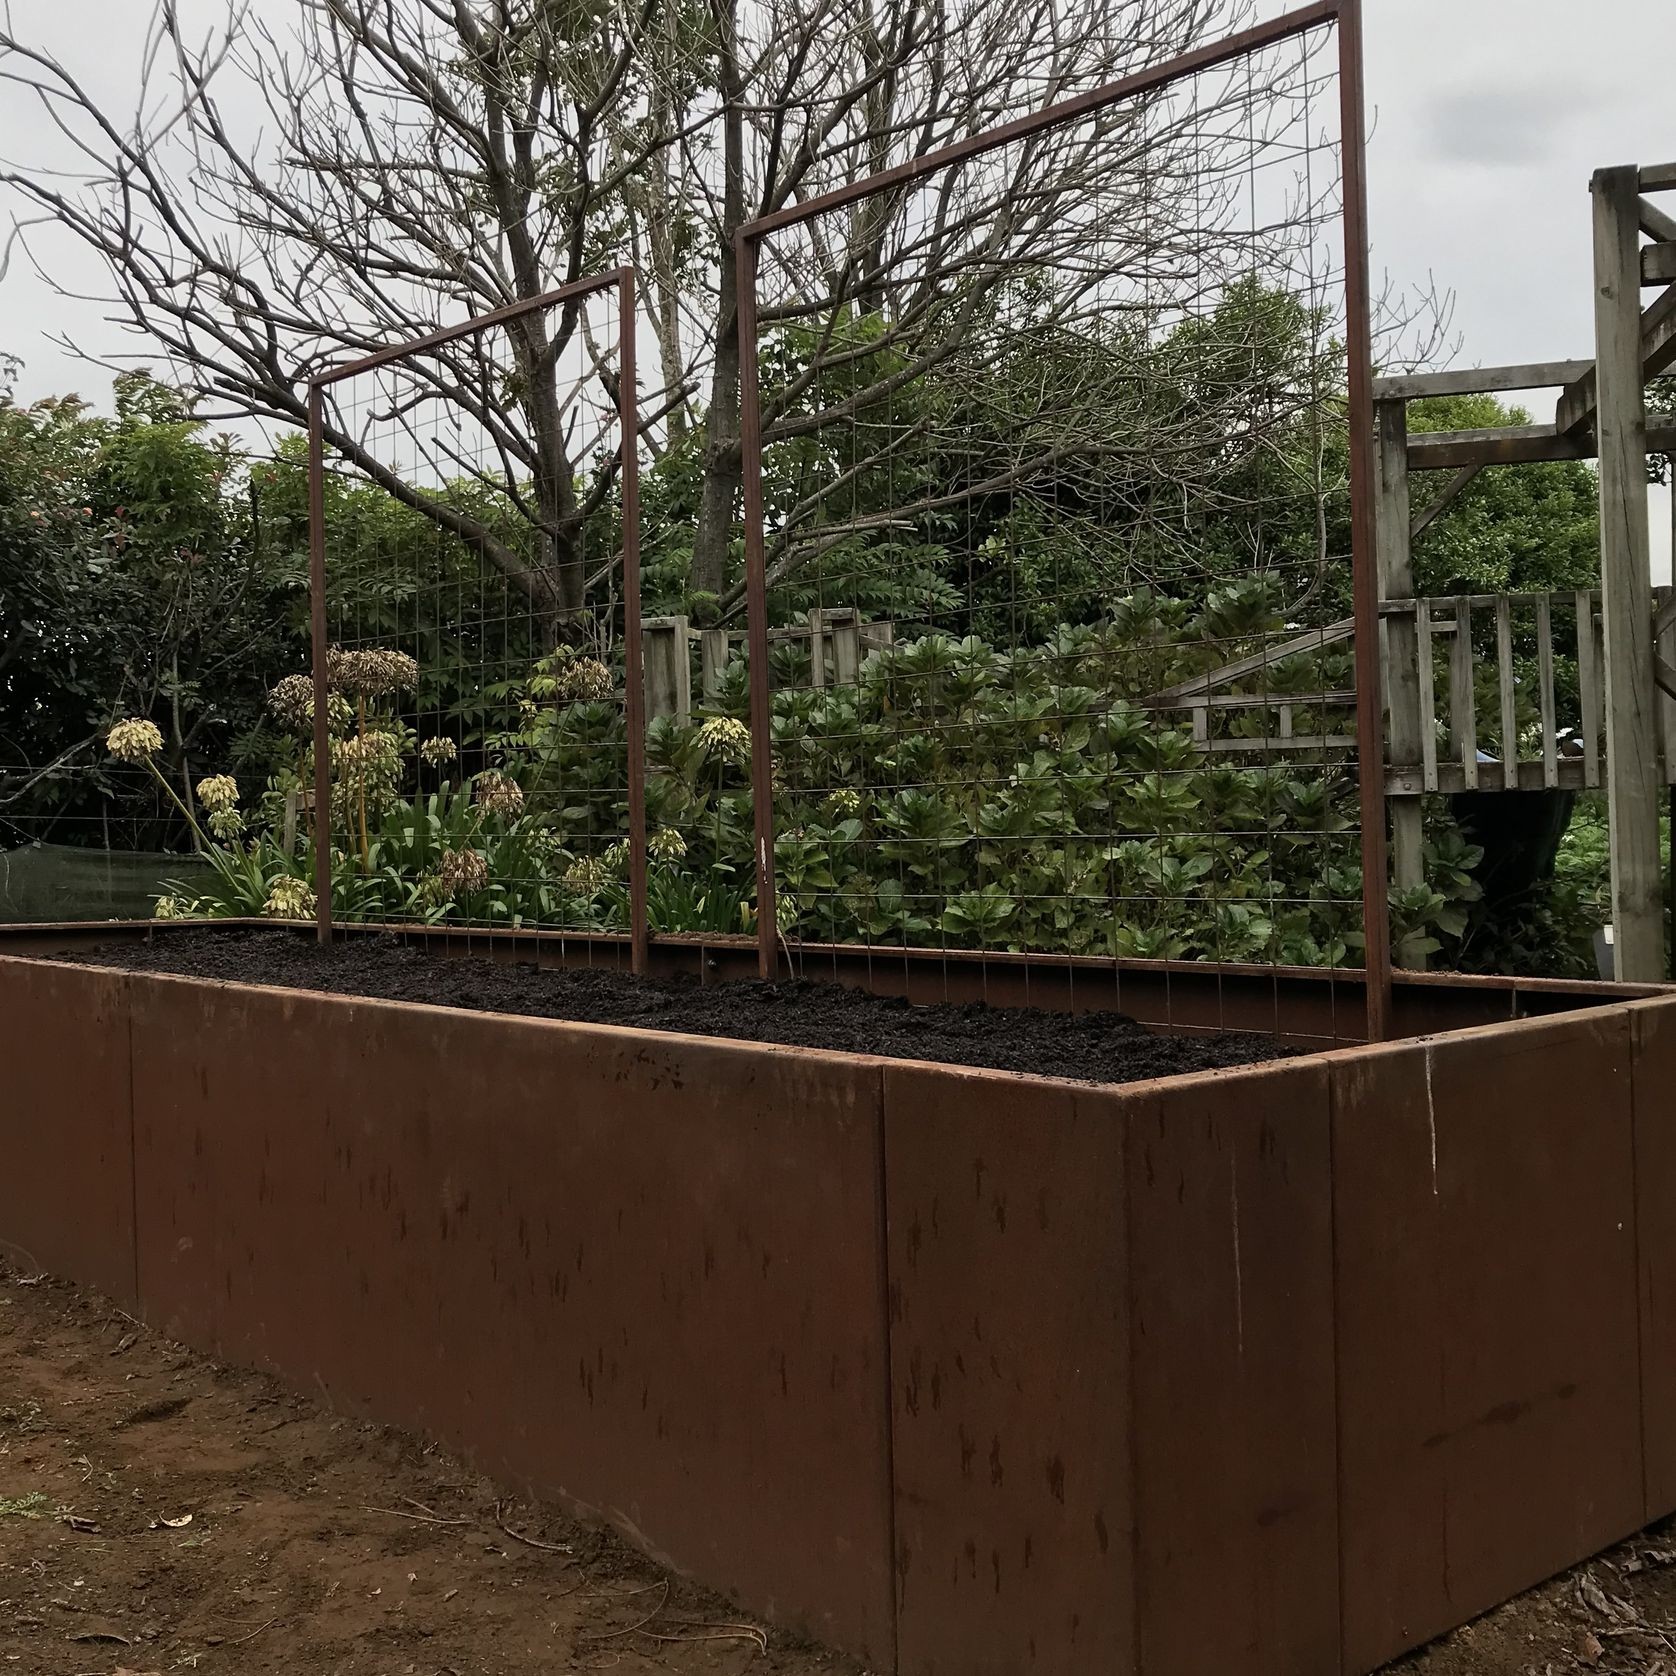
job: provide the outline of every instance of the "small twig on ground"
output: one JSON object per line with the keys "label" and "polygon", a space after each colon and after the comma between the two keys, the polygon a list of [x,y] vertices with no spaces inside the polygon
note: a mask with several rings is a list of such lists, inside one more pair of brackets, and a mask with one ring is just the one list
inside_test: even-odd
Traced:
{"label": "small twig on ground", "polygon": [[624,1637],[642,1630],[660,1614],[667,1603],[670,1582],[666,1579],[663,1583],[659,1602],[650,1613],[629,1626],[606,1632],[599,1632],[584,1630],[578,1632],[577,1640],[605,1641]]}
{"label": "small twig on ground", "polygon": [[753,1626],[716,1626],[688,1633],[673,1634],[645,1631],[647,1638],[660,1642],[681,1643],[723,1640],[748,1640],[766,1655],[768,1648],[767,1638],[763,1631]]}
{"label": "small twig on ground", "polygon": [[384,1515],[406,1519],[416,1522],[441,1526],[465,1526],[473,1522],[468,1518],[449,1518],[427,1513],[410,1512],[399,1509],[384,1508],[363,1504],[360,1510]]}
{"label": "small twig on ground", "polygon": [[235,1640],[228,1642],[227,1646],[239,1646],[253,1639],[279,1620],[277,1616],[266,1621],[248,1634]]}
{"label": "small twig on ground", "polygon": [[503,1503],[497,1502],[495,1508],[496,1523],[504,1532],[515,1540],[534,1549],[546,1552],[568,1555],[574,1553],[571,1545],[550,1543],[532,1538],[512,1528],[505,1518]]}

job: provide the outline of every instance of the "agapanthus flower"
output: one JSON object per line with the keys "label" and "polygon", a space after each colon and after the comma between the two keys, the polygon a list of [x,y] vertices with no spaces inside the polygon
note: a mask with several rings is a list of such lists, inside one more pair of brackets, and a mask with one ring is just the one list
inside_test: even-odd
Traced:
{"label": "agapanthus flower", "polygon": [[667,862],[682,859],[687,853],[687,844],[682,834],[673,827],[662,827],[647,840],[647,850],[652,859]]}
{"label": "agapanthus flower", "polygon": [[475,894],[486,888],[490,881],[490,873],[488,861],[480,852],[472,849],[445,849],[438,860],[436,875],[439,884],[449,897],[457,898]]}
{"label": "agapanthus flower", "polygon": [[578,657],[565,664],[554,676],[554,689],[558,697],[570,702],[596,701],[609,695],[614,685],[609,668],[599,660],[591,657]]}
{"label": "agapanthus flower", "polygon": [[[294,674],[282,678],[268,694],[268,707],[280,724],[295,734],[307,735],[312,732],[314,716],[314,686],[312,675]],[[335,692],[328,697],[328,731],[334,735],[344,733],[353,719],[353,712],[344,698]]]}
{"label": "agapanthus flower", "polygon": [[475,778],[473,792],[475,801],[485,812],[513,820],[520,816],[524,807],[524,794],[517,782],[508,775],[498,770],[490,769],[482,772]]}
{"label": "agapanthus flower", "polygon": [[166,894],[157,898],[152,907],[151,918],[158,920],[172,920],[190,917],[190,906],[183,898]]}
{"label": "agapanthus flower", "polygon": [[346,778],[353,782],[364,776],[369,782],[400,773],[400,742],[394,734],[374,728],[362,736],[352,736],[341,741],[334,748],[333,759]]}
{"label": "agapanthus flower", "polygon": [[566,888],[579,895],[592,895],[606,882],[607,871],[599,859],[592,856],[584,856],[575,861],[564,874],[561,881]]}
{"label": "agapanthus flower", "polygon": [[274,879],[269,889],[263,911],[267,917],[298,920],[312,918],[317,910],[316,894],[303,879],[287,875]]}
{"label": "agapanthus flower", "polygon": [[235,779],[231,775],[221,774],[200,779],[196,788],[197,799],[204,808],[214,813],[232,810],[239,801],[239,790]]}
{"label": "agapanthus flower", "polygon": [[219,841],[230,842],[243,834],[245,827],[243,815],[236,808],[221,808],[213,811],[209,817],[209,826],[212,833]]}
{"label": "agapanthus flower", "polygon": [[619,841],[610,845],[601,853],[600,864],[610,874],[619,876],[626,870],[629,857],[629,844],[625,841]]}
{"label": "agapanthus flower", "polygon": [[417,684],[419,669],[416,660],[404,653],[373,648],[350,650],[330,648],[327,655],[327,674],[332,687],[362,697],[374,697],[402,690],[410,690]]}
{"label": "agapanthus flower", "polygon": [[750,732],[746,724],[734,718],[718,717],[706,721],[698,730],[697,743],[706,758],[715,757],[734,764],[742,764],[747,761],[750,753]]}
{"label": "agapanthus flower", "polygon": [[107,747],[111,754],[123,762],[138,763],[147,761],[163,747],[163,737],[159,728],[149,720],[127,719],[114,725],[107,736]]}
{"label": "agapanthus flower", "polygon": [[825,812],[834,819],[845,819],[852,818],[859,814],[862,806],[861,794],[853,788],[842,787],[834,790],[826,798],[824,804]]}
{"label": "agapanthus flower", "polygon": [[439,766],[454,762],[458,755],[458,746],[454,739],[444,736],[434,736],[424,740],[418,749],[421,757],[428,765]]}

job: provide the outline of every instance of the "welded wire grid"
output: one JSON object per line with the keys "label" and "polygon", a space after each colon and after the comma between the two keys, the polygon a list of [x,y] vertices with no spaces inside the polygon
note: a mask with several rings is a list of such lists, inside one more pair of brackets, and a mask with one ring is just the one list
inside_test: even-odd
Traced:
{"label": "welded wire grid", "polygon": [[[755,269],[757,426],[761,437],[760,614],[770,653],[760,705],[771,712],[773,965],[816,971],[820,944],[862,943],[877,956],[910,950],[1342,969],[1363,963],[1352,582],[1351,449],[1346,426],[1346,277],[1337,31],[1326,23],[939,168],[759,230],[741,268]],[[1331,1036],[1359,1034],[1362,1002],[1332,1003]],[[1124,983],[1122,964],[1088,982]]]}
{"label": "welded wire grid", "polygon": [[[417,922],[447,927],[629,933],[644,925],[632,780],[639,763],[633,342],[619,328],[632,314],[632,279],[617,272],[468,331],[431,340],[319,385],[325,592],[323,677],[328,693],[329,766],[321,773],[312,724],[299,742],[315,810],[328,803],[331,921]],[[342,437],[378,463],[373,479],[330,463]]]}

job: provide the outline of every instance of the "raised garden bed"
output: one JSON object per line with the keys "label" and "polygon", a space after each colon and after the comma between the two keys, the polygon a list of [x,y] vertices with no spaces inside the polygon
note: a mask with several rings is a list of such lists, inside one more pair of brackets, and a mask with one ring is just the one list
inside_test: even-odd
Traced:
{"label": "raised garden bed", "polygon": [[[0,1240],[225,1360],[248,1363],[456,1447],[491,1475],[598,1513],[677,1567],[886,1671],[938,1676],[1077,1670],[1279,1676],[1366,1671],[1676,1508],[1676,997],[1656,996],[1408,1041],[1113,1087],[894,1059],[0,956]],[[1430,991],[1495,1005],[1492,985]]]}
{"label": "raised garden bed", "polygon": [[1153,1033],[1120,1011],[1071,1013],[970,1003],[918,1005],[840,985],[813,981],[701,983],[692,977],[640,978],[606,967],[557,967],[449,959],[388,936],[355,938],[322,948],[313,938],[283,931],[205,930],[102,945],[74,958],[123,969],[516,1015],[874,1055],[1109,1083],[1124,1083],[1259,1062],[1293,1053],[1266,1034],[1240,1032],[1174,1037]]}

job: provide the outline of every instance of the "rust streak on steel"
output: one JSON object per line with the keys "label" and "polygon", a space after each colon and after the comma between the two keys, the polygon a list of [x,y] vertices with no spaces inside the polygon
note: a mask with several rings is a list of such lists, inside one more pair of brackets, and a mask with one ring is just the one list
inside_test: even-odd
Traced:
{"label": "rust streak on steel", "polygon": [[1352,525],[1352,575],[1354,592],[1357,750],[1362,856],[1362,902],[1365,944],[1367,1040],[1379,1042],[1390,1034],[1392,1000],[1379,623],[1379,589],[1375,563],[1373,510],[1374,450],[1371,311],[1369,279],[1361,0],[1344,0],[1339,9],[1339,58],[1350,445],[1349,469]]}
{"label": "rust streak on steel", "polygon": [[623,580],[628,794],[631,963],[634,973],[643,974],[648,970],[649,919],[647,890],[645,717],[641,631],[638,429],[636,374],[636,278],[634,268],[624,265],[617,273],[619,320],[619,420],[621,455],[621,527]]}
{"label": "rust streak on steel", "polygon": [[313,686],[313,738],[314,760],[312,820],[317,931],[320,943],[329,944],[332,935],[331,890],[330,742],[329,738],[324,490],[323,394],[319,385],[312,385],[308,394],[308,477],[311,655]]}
{"label": "rust streak on steel", "polygon": [[758,359],[756,290],[759,243],[749,229],[741,229],[736,241],[740,395],[740,432],[746,572],[752,792],[757,893],[757,935],[760,977],[771,982],[776,975],[778,962],[772,766],[771,705],[761,449],[762,445]]}
{"label": "rust streak on steel", "polygon": [[1005,145],[1102,110],[1125,99],[1140,96],[1264,48],[1277,45],[1335,21],[1354,0],[1319,0],[1265,24],[1228,36],[1148,68],[923,155],[748,222],[740,231],[740,240],[753,239],[855,203],[871,195],[920,180],[936,172]]}

